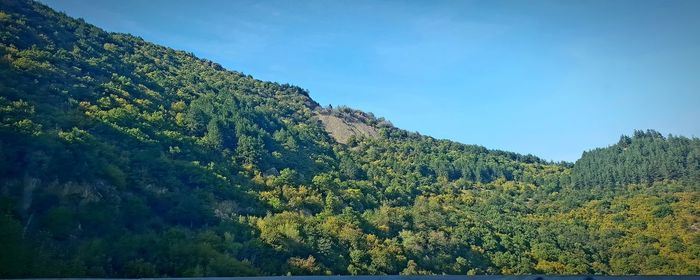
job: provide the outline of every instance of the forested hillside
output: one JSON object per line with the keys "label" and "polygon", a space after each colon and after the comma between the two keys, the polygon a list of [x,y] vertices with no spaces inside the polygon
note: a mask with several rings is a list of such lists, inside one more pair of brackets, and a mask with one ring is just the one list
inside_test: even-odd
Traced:
{"label": "forested hillside", "polygon": [[347,108],[321,108],[303,88],[257,80],[191,54],[152,44],[131,35],[110,33],[31,1],[0,0],[0,263],[0,277],[122,277],[350,274],[700,274],[700,139],[661,135],[654,131],[638,131],[612,146],[587,152],[575,164],[547,162],[536,157],[466,145],[408,132],[372,115]]}
{"label": "forested hillside", "polygon": [[635,131],[633,138],[622,136],[617,144],[607,148],[601,148],[586,152],[574,167],[574,184],[581,187],[612,186],[622,186],[635,183],[651,183],[659,180],[688,178],[695,182],[700,182],[700,141],[684,137],[670,136],[666,138],[656,131],[650,130],[648,131]]}

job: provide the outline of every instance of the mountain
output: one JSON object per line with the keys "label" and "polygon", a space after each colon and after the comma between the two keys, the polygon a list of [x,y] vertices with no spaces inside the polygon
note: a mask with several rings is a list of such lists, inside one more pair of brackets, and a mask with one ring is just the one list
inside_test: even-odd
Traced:
{"label": "mountain", "polygon": [[128,34],[109,33],[33,1],[0,0],[0,245],[0,277],[125,277],[350,274],[700,274],[700,139],[661,135],[653,131],[639,131],[610,147],[586,152],[576,164],[547,162],[536,157],[440,140],[396,128],[388,121],[354,109],[320,107],[302,87],[262,81],[187,53],[152,44]]}
{"label": "mountain", "polygon": [[622,186],[634,183],[651,183],[665,179],[691,178],[695,182],[700,182],[700,143],[695,139],[690,139],[683,137],[670,136],[666,138],[656,131],[650,130],[646,131],[635,131],[633,138],[622,136],[617,144],[607,148],[601,148],[586,152],[576,163],[573,170],[573,179],[575,185],[583,187],[610,186]]}

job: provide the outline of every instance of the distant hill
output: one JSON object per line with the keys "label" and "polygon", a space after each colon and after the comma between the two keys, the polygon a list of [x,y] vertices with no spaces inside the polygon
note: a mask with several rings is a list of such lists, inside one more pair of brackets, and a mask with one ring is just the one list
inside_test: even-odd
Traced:
{"label": "distant hill", "polygon": [[638,132],[610,147],[587,152],[575,164],[549,162],[532,155],[524,155],[432,138],[397,128],[388,121],[354,109],[320,107],[301,87],[258,80],[188,53],[153,44],[131,35],[110,33],[32,1],[0,0],[0,217],[0,277],[120,277],[381,274],[700,274],[700,202],[698,139],[673,136],[663,137],[655,131]]}
{"label": "distant hill", "polygon": [[695,182],[700,181],[700,140],[696,138],[691,139],[680,136],[673,136],[665,137],[653,130],[641,131],[635,131],[633,137],[622,136],[617,144],[606,148],[600,148],[586,152],[576,163],[573,170],[573,177],[575,185],[583,187],[610,186],[622,186],[635,183],[652,183],[656,181],[667,179],[679,179],[688,178]]}

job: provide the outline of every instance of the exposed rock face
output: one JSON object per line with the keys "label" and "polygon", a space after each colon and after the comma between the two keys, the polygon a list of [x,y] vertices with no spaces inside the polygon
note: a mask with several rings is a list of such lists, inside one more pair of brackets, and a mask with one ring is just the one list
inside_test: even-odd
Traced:
{"label": "exposed rock face", "polygon": [[328,114],[316,112],[316,116],[323,124],[325,129],[338,143],[347,144],[351,136],[377,137],[379,131],[374,127],[370,126],[360,121],[354,121],[339,117],[332,114]]}

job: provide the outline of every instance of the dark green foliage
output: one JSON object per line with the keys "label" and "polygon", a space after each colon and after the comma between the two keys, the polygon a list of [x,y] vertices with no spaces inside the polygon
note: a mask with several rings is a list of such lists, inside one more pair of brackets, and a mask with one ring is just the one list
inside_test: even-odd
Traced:
{"label": "dark green foliage", "polygon": [[[430,138],[396,128],[387,121],[350,108],[322,109],[300,87],[260,81],[186,53],[151,44],[131,35],[107,33],[81,20],[72,19],[35,2],[0,0],[0,215],[0,277],[130,277],[319,274],[498,274],[550,273],[655,274],[700,273],[698,222],[698,139],[663,137],[654,132],[638,132],[609,148],[587,152],[578,163],[550,163],[534,157]],[[377,131],[377,137],[353,137],[345,144],[336,143],[316,117],[321,113],[366,125]]]}
{"label": "dark green foliage", "polygon": [[645,131],[635,131],[633,138],[623,135],[617,144],[606,148],[602,148],[583,153],[582,158],[577,161],[573,169],[572,179],[577,187],[585,187],[622,186],[635,183],[650,183],[664,179],[687,179],[697,181],[700,177],[700,139],[674,136],[664,137],[656,131],[649,130]]}

